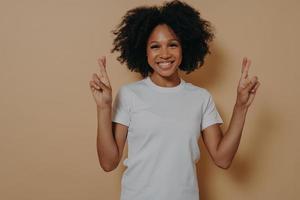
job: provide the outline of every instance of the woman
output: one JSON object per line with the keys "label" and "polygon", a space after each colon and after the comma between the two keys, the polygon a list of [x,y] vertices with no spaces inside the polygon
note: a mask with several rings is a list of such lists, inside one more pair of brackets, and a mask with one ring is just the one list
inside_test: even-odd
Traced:
{"label": "woman", "polygon": [[117,58],[121,63],[125,62],[130,70],[140,73],[144,79],[122,86],[118,92],[116,98],[112,104],[112,90],[106,71],[106,64],[105,57],[99,58],[100,74],[94,74],[90,83],[90,87],[97,106],[98,124],[97,150],[101,167],[106,171],[111,171],[117,167],[122,157],[124,145],[128,136],[128,155],[123,164],[127,166],[122,178],[121,200],[199,200],[199,195],[195,163],[200,159],[200,153],[197,141],[201,135],[211,157],[215,164],[225,170],[229,167],[238,148],[247,111],[253,100],[260,84],[256,76],[249,78],[248,72],[251,61],[244,57],[242,64],[242,72],[237,91],[237,97],[229,127],[224,135],[219,127],[223,122],[217,110],[211,95],[207,90],[187,82],[179,76],[178,69],[189,73],[203,65],[204,58],[209,52],[208,43],[212,40],[213,36],[209,22],[201,18],[199,12],[185,3],[178,1],[167,2],[162,7],[139,7],[128,11],[117,29],[113,32],[116,36],[112,52],[118,51],[122,54]]}

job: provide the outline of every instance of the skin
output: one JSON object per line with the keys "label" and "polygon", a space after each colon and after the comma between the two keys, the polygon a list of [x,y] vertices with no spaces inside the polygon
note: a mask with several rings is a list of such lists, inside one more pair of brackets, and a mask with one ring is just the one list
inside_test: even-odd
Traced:
{"label": "skin", "polygon": [[[217,166],[223,169],[228,169],[230,166],[238,148],[244,125],[247,112],[255,97],[260,84],[256,75],[250,78],[248,74],[251,62],[248,58],[244,57],[242,63],[241,76],[238,84],[236,102],[234,106],[229,126],[225,132],[222,131],[219,124],[212,125],[203,130],[202,138],[211,158]],[[90,87],[97,106],[98,116],[98,127],[105,125],[102,131],[98,131],[98,137],[103,139],[97,139],[97,147],[100,164],[105,171],[111,171],[117,167],[122,157],[123,151],[127,136],[128,127],[118,123],[113,123],[112,132],[109,127],[111,122],[110,118],[112,98],[112,91],[106,69],[106,61],[104,56],[98,59],[100,70],[99,74],[94,73],[90,82]],[[149,37],[147,43],[147,61],[154,71],[150,76],[151,80],[156,84],[162,87],[174,87],[180,83],[180,78],[178,72],[180,64],[182,60],[182,50],[180,42],[170,27],[166,25],[158,25],[152,32]],[[172,65],[167,69],[162,69],[158,63],[164,61],[169,61],[173,61]]]}
{"label": "skin", "polygon": [[[180,43],[174,32],[166,25],[158,25],[152,32],[149,37],[147,43],[147,59],[148,63],[154,71],[150,76],[151,80],[158,85],[164,87],[173,87],[180,84],[180,79],[178,73],[178,67],[182,60],[182,48]],[[158,62],[162,62],[165,61],[173,61],[171,68],[166,70],[159,67]]]}

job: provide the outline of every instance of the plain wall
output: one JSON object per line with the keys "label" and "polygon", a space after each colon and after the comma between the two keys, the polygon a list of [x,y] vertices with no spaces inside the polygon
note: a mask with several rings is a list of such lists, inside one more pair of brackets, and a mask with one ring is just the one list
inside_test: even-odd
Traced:
{"label": "plain wall", "polygon": [[[119,200],[120,182],[124,167],[122,162],[115,171],[106,173],[99,166],[96,149],[96,107],[89,88],[89,82],[93,72],[98,72],[97,57],[101,55],[107,55],[107,68],[114,96],[121,85],[140,80],[140,75],[130,71],[116,60],[117,53],[111,54],[113,36],[110,31],[115,28],[127,10],[136,6],[161,4],[162,1],[145,1],[132,0],[128,1],[64,0],[36,0],[18,1],[0,0],[0,139],[0,199],[19,200],[47,199],[68,200],[100,200]],[[253,200],[266,200],[296,199],[299,194],[299,117],[299,65],[300,5],[299,1],[261,0],[244,1],[234,0],[221,1],[213,0],[185,1],[198,9],[203,17],[214,25],[216,32],[216,38],[211,44],[211,53],[207,58],[203,67],[189,75],[181,74],[186,81],[207,89],[211,92],[224,122],[221,128],[225,131],[229,124],[236,97],[236,90],[241,71],[241,63],[243,56],[248,56],[252,61],[249,76],[257,75],[261,84],[255,99],[248,112],[240,145],[231,167],[227,170],[223,170],[214,165],[201,139],[201,159],[197,165],[201,200],[230,200],[234,199]],[[126,145],[123,160],[127,153]]]}

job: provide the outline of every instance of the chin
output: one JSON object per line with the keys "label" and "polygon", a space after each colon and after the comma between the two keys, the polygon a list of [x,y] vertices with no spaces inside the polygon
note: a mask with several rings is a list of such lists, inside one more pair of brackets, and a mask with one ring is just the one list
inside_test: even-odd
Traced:
{"label": "chin", "polygon": [[159,71],[157,71],[158,74],[163,77],[170,77],[178,71],[176,69],[164,70],[159,69]]}

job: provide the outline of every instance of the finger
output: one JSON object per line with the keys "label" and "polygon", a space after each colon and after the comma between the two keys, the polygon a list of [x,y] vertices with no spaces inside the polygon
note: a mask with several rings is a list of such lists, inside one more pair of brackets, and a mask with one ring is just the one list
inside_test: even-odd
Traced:
{"label": "finger", "polygon": [[260,84],[259,81],[255,86],[255,90],[249,94],[249,98],[247,104],[249,106],[250,106],[254,99],[254,98],[256,95],[257,90]]}
{"label": "finger", "polygon": [[95,90],[95,89],[92,85],[90,80],[89,85],[89,86],[92,92],[96,91]]}
{"label": "finger", "polygon": [[106,57],[104,56],[103,55],[102,59],[104,67],[106,68]]}
{"label": "finger", "polygon": [[110,87],[110,83],[106,70],[106,58],[107,57],[103,56],[102,57],[98,59],[98,63],[100,68],[100,80],[104,82],[106,85]]}
{"label": "finger", "polygon": [[242,69],[241,73],[243,73],[245,69],[245,67],[247,63],[247,59],[248,58],[244,57],[242,63]]}
{"label": "finger", "polygon": [[91,89],[92,89],[93,92],[95,89],[99,90],[100,88],[94,81],[90,81],[90,85],[89,83]]}
{"label": "finger", "polygon": [[242,73],[241,77],[242,79],[246,79],[248,77],[248,73],[251,62],[250,60],[245,57],[243,60],[242,65]]}
{"label": "finger", "polygon": [[247,62],[247,57],[244,57],[242,63],[243,68],[246,64]]}
{"label": "finger", "polygon": [[103,73],[104,69],[103,62],[102,61],[103,57],[99,58],[98,57],[97,61],[100,68],[99,72],[100,72],[99,76],[100,78],[104,76]]}
{"label": "finger", "polygon": [[241,79],[239,82],[239,87],[243,88],[244,89],[247,87],[250,82],[250,78],[248,77],[245,79]]}
{"label": "finger", "polygon": [[100,79],[97,74],[93,73],[92,78],[98,85],[100,81]]}
{"label": "finger", "polygon": [[103,90],[109,90],[110,89],[105,83],[100,80],[98,86]]}
{"label": "finger", "polygon": [[252,90],[255,84],[256,84],[258,80],[257,76],[253,76],[255,77],[252,77],[250,81],[246,87],[246,89],[248,92]]}
{"label": "finger", "polygon": [[108,85],[109,87],[110,85],[110,83],[108,75],[106,69],[106,58],[107,57],[103,56],[102,61],[104,69],[103,74],[105,78],[104,81],[104,83]]}
{"label": "finger", "polygon": [[259,86],[260,86],[260,82],[257,81],[256,85],[254,87],[250,92],[252,93],[256,92]]}

